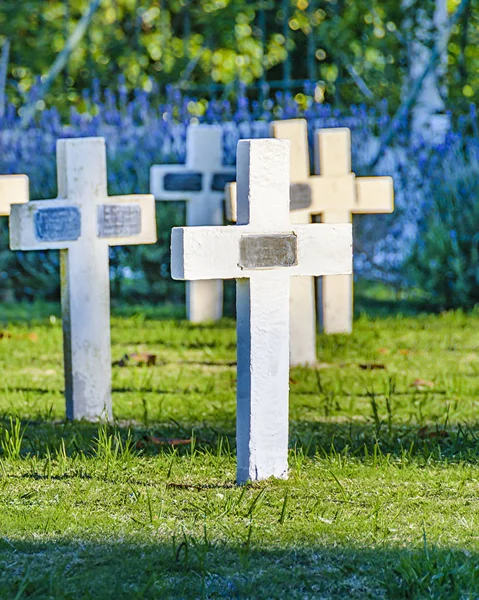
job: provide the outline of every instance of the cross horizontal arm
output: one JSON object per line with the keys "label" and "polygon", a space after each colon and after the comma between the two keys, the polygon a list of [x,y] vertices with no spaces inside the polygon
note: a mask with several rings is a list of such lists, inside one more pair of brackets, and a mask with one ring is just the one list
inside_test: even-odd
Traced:
{"label": "cross horizontal arm", "polygon": [[81,235],[81,212],[82,208],[79,204],[63,199],[32,201],[25,204],[12,206],[10,218],[10,249],[15,250],[20,250],[24,251],[31,250],[53,249],[57,250],[68,249],[73,241],[77,240]]}
{"label": "cross horizontal arm", "polygon": [[391,177],[386,176],[382,177],[360,177],[356,179],[356,205],[353,211],[355,213],[392,213],[394,210],[394,183]]}
{"label": "cross horizontal arm", "polygon": [[[348,274],[352,272],[352,227],[348,224],[335,226],[319,224],[310,225],[293,225],[286,231],[266,231],[248,226],[174,228],[172,232],[171,248],[172,258],[172,278],[182,280],[194,280],[248,278],[262,270],[283,269],[291,276],[317,276],[335,274]],[[257,263],[251,267],[251,260],[257,256]]]}
{"label": "cross horizontal arm", "polygon": [[[155,200],[153,195],[130,195],[109,197],[106,203],[99,205],[98,224],[99,237],[106,239],[110,246],[134,245],[155,243],[157,239]],[[109,220],[105,233],[110,235],[101,235],[101,228],[106,216]]]}
{"label": "cross horizontal arm", "polygon": [[0,216],[8,216],[10,213],[12,204],[26,203],[29,199],[29,178],[25,175],[7,175],[3,176],[0,176]]}
{"label": "cross horizontal arm", "polygon": [[205,183],[205,178],[203,173],[187,167],[186,165],[170,164],[168,165],[156,165],[151,167],[150,174],[150,190],[156,199],[164,201],[172,201],[189,200],[192,194],[197,194],[203,191]]}

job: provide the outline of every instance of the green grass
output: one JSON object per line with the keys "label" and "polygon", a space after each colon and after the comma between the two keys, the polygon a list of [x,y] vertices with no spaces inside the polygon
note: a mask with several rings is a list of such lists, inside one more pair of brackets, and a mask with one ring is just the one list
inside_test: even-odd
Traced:
{"label": "green grass", "polygon": [[[316,369],[296,368],[291,371],[290,426],[290,479],[235,488],[235,322],[227,319],[212,327],[160,319],[168,313],[152,310],[142,315],[131,309],[112,319],[113,360],[131,352],[146,351],[158,354],[156,367],[114,367],[114,426],[64,423],[61,329],[55,306],[39,305],[32,309],[0,310],[0,464],[0,598],[449,598],[479,598],[479,314],[454,313],[378,319],[358,318],[353,336],[318,337],[319,363]],[[184,445],[158,444],[173,438],[187,441]]]}

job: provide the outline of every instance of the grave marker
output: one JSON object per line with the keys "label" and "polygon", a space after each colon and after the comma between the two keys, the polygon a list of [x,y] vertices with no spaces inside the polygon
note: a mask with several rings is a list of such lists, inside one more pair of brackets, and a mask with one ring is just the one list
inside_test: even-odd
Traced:
{"label": "grave marker", "polygon": [[[224,189],[227,183],[235,180],[235,168],[222,166],[222,139],[223,131],[221,126],[201,125],[192,125],[187,128],[186,153],[186,165],[159,165],[151,167],[151,191],[158,200],[175,201],[186,200],[186,226],[207,226],[223,224],[223,211]],[[187,315],[189,320],[197,323],[221,319],[223,312],[223,282],[219,280],[187,282]]]}
{"label": "grave marker", "polygon": [[13,250],[35,250],[58,249],[61,254],[61,286],[64,350],[66,409],[68,419],[88,419],[111,418],[110,282],[109,277],[109,246],[151,243],[156,241],[155,201],[151,195],[108,196],[105,143],[103,138],[81,138],[57,141],[58,199],[35,201],[12,207],[10,219],[10,245]]}
{"label": "grave marker", "polygon": [[232,226],[174,228],[172,234],[172,277],[180,280],[237,279],[237,449],[238,455],[237,482],[287,476],[289,369],[289,315],[290,277],[307,277],[352,272],[352,236],[351,225],[291,224],[289,207],[289,140],[262,139],[241,141],[238,145],[238,225]]}
{"label": "grave marker", "polygon": [[[331,224],[352,222],[352,214],[365,213],[372,214],[393,212],[393,180],[389,177],[357,177],[351,171],[351,137],[349,129],[343,128],[318,130],[315,134],[315,154],[320,175],[309,175],[309,155],[306,120],[300,119],[272,122],[271,131],[272,137],[289,139],[292,145],[291,176],[290,203],[291,219],[295,222],[310,222],[314,216],[321,216],[321,222]],[[292,285],[291,340],[291,365],[316,362],[316,330],[314,312],[314,293],[312,285],[304,280]],[[353,317],[353,275],[335,275],[322,278],[321,313],[323,328],[326,333],[351,333]],[[226,211],[229,219],[235,221],[236,204],[234,184],[229,184],[226,193]],[[314,335],[314,347],[312,341]]]}

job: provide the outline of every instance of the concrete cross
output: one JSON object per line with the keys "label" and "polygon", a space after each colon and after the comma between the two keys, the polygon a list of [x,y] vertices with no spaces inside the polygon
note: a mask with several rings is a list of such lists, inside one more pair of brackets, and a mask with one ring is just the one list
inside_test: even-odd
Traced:
{"label": "concrete cross", "polygon": [[[186,200],[186,226],[207,226],[223,224],[223,210],[224,190],[227,183],[235,180],[235,168],[222,166],[222,139],[223,131],[221,126],[203,125],[192,125],[187,128],[186,153],[186,165],[160,165],[151,167],[151,191],[157,200]],[[221,280],[187,282],[187,316],[190,321],[198,323],[206,321],[215,321],[221,318],[223,313],[223,284]]]}
{"label": "concrete cross", "polygon": [[287,477],[289,370],[289,302],[291,277],[327,275],[352,272],[352,225],[291,224],[289,208],[289,140],[260,139],[239,141],[237,157],[238,183],[238,222],[236,226],[174,228],[172,234],[172,277],[180,280],[237,279],[237,482],[275,477]]}
{"label": "concrete cross", "polygon": [[[391,213],[394,208],[393,180],[389,177],[357,177],[351,171],[351,136],[348,128],[339,128],[318,130],[315,134],[315,154],[320,175],[310,175],[307,123],[303,118],[271,123],[271,135],[276,138],[290,139],[291,145],[291,218],[293,222],[303,223],[311,221],[313,217],[321,215],[321,222],[330,224],[351,222],[353,213]],[[314,296],[312,282],[303,281],[293,285],[291,320],[291,365],[313,363],[316,359]],[[323,328],[326,333],[351,333],[353,317],[353,275],[336,275],[322,278],[321,314]],[[226,193],[226,211],[229,219],[235,221],[236,201],[234,184],[229,184]]]}
{"label": "concrete cross", "polygon": [[10,215],[11,207],[12,204],[19,204],[28,202],[29,196],[29,181],[27,175],[2,175],[0,178],[0,216],[6,216]]}
{"label": "concrete cross", "polygon": [[105,142],[103,138],[81,138],[57,141],[58,199],[33,201],[23,205],[13,206],[10,218],[10,245],[13,250],[36,250],[57,249],[61,250],[61,285],[64,349],[66,412],[68,419],[87,419],[112,418],[111,387],[110,308],[109,246],[151,243],[156,242],[155,205],[153,196],[141,195],[108,197]]}

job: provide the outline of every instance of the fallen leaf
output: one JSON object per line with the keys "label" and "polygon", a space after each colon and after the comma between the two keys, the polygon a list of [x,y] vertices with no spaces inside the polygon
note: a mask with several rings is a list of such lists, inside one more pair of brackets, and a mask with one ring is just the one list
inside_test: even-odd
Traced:
{"label": "fallen leaf", "polygon": [[144,435],[143,438],[136,443],[136,448],[139,449],[144,448],[148,444],[159,446],[163,446],[168,445],[173,447],[183,445],[191,445],[191,439],[164,438],[159,437],[151,435]]}
{"label": "fallen leaf", "polygon": [[425,427],[420,428],[418,432],[418,437],[421,439],[432,439],[445,438],[449,437],[449,433],[445,430],[439,430],[429,431],[427,426],[423,426]]}
{"label": "fallen leaf", "polygon": [[428,381],[420,379],[416,379],[409,387],[414,387],[418,389],[430,388],[434,388],[434,384],[432,381]]}
{"label": "fallen leaf", "polygon": [[143,353],[135,353],[130,355],[130,360],[134,362],[135,364],[139,365],[154,366],[156,363],[157,355],[145,352]]}
{"label": "fallen leaf", "polygon": [[28,339],[29,339],[34,342],[38,342],[39,338],[38,334],[34,332],[30,332],[32,333],[28,334]]}
{"label": "fallen leaf", "polygon": [[411,352],[410,350],[406,349],[399,349],[399,353],[405,356],[409,355]]}
{"label": "fallen leaf", "polygon": [[391,351],[387,348],[379,348],[378,351],[378,353],[385,355],[389,354],[390,352]]}
{"label": "fallen leaf", "polygon": [[386,369],[386,365],[379,363],[371,363],[367,364],[359,364],[359,368],[365,370],[384,370]]}
{"label": "fallen leaf", "polygon": [[120,360],[113,362],[113,366],[125,367],[131,364],[134,366],[146,366],[148,367],[156,365],[157,355],[148,353],[143,353],[125,354]]}

